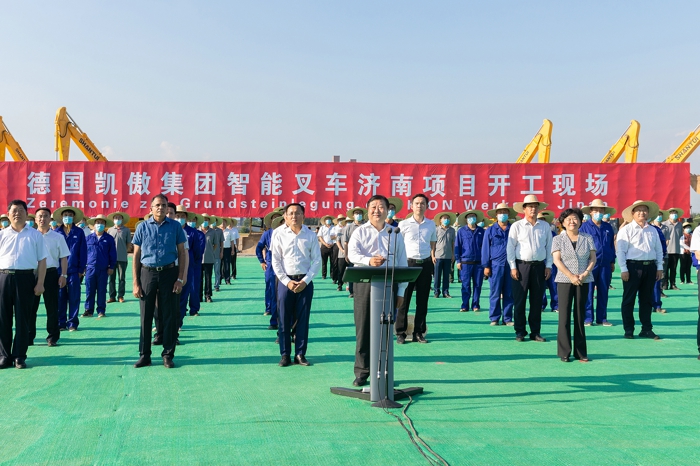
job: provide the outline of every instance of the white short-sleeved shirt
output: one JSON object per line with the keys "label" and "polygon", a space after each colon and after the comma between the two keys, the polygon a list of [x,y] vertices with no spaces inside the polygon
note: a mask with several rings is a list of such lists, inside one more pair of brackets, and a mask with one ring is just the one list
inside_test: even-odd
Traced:
{"label": "white short-sleeved shirt", "polygon": [[425,218],[420,224],[416,221],[414,216],[411,217],[399,223],[400,232],[403,236],[405,245],[407,258],[417,260],[431,258],[431,242],[437,242],[437,237],[436,226],[434,222]]}
{"label": "white short-sleeved shirt", "polygon": [[49,228],[49,231],[43,235],[45,245],[47,254],[47,259],[46,268],[58,268],[60,265],[60,259],[70,256],[70,251],[68,247],[64,236]]}
{"label": "white short-sleeved shirt", "polygon": [[19,232],[15,231],[11,226],[0,231],[0,269],[5,270],[34,270],[38,268],[38,262],[47,258],[47,253],[43,236],[40,232],[31,227],[25,227]]}

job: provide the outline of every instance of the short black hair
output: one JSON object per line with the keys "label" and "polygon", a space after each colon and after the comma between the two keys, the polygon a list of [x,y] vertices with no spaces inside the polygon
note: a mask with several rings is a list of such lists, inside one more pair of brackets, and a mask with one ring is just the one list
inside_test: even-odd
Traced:
{"label": "short black hair", "polygon": [[28,210],[26,202],[24,200],[16,199],[10,202],[8,206],[8,213],[12,206],[21,206],[25,209],[24,210],[28,212]]}
{"label": "short black hair", "polygon": [[575,208],[570,208],[565,210],[560,214],[560,215],[558,219],[559,223],[563,224],[565,219],[568,217],[572,215],[576,215],[581,223],[583,219],[583,213],[581,209]]}
{"label": "short black hair", "polygon": [[389,201],[385,196],[381,195],[374,195],[367,201],[366,205],[368,209],[370,204],[371,203],[376,200],[382,200],[387,210],[389,209]]}
{"label": "short black hair", "polygon": [[46,211],[50,217],[52,213],[51,212],[49,208],[45,207],[40,207],[35,211],[35,215],[39,215],[37,214],[41,211]]}
{"label": "short black hair", "polygon": [[286,215],[290,207],[294,206],[298,206],[302,212],[302,214],[305,214],[305,210],[304,206],[299,203],[289,203],[291,204],[287,204],[284,209]]}
{"label": "short black hair", "polygon": [[177,210],[177,205],[172,202],[168,202],[168,206],[166,207],[171,208],[176,212]]}
{"label": "short black hair", "polygon": [[421,198],[425,199],[427,205],[429,203],[429,199],[428,198],[425,194],[421,193],[418,193],[411,198],[411,204],[413,203],[415,199],[420,197]]}
{"label": "short black hair", "polygon": [[168,199],[167,196],[161,193],[159,193],[152,197],[152,198],[150,202],[153,203],[154,200],[160,198],[164,200],[165,200],[166,203],[168,203]]}

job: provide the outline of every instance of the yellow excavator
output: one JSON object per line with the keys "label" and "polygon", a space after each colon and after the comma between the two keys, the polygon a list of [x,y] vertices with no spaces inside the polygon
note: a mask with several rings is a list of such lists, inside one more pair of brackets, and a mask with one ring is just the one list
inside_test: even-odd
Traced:
{"label": "yellow excavator", "polygon": [[600,163],[616,163],[624,152],[626,163],[636,163],[639,144],[639,137],[640,125],[638,121],[632,120],[630,125],[617,142],[612,147],[601,161]]}
{"label": "yellow excavator", "polygon": [[28,158],[20,146],[14,138],[0,116],[0,162],[5,162],[5,151],[8,150],[15,161],[28,161]]}
{"label": "yellow excavator", "polygon": [[[666,158],[665,163],[684,163],[700,144],[700,125],[698,125],[678,147],[671,155]],[[700,175],[691,174],[690,181],[691,186],[696,192],[700,193]]]}
{"label": "yellow excavator", "polygon": [[549,163],[551,144],[551,137],[553,124],[550,120],[544,119],[541,127],[532,140],[526,147],[520,156],[516,161],[516,163],[531,163],[535,156],[538,155],[538,163]]}
{"label": "yellow excavator", "polygon": [[79,127],[75,121],[68,113],[66,107],[62,107],[57,110],[55,121],[55,150],[60,161],[69,161],[70,141],[72,139],[89,161],[103,162],[107,160],[97,148],[97,147]]}

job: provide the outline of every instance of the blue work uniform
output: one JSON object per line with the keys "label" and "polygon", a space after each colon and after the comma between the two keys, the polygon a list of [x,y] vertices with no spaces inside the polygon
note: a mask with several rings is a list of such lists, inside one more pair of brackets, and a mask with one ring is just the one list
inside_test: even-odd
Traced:
{"label": "blue work uniform", "polygon": [[[662,303],[661,298],[662,290],[661,288],[663,280],[657,280],[655,283],[652,295],[652,310],[655,311],[662,308]],[[650,225],[654,227],[657,230],[662,247],[664,261],[666,261],[668,256],[667,251],[667,247],[665,235],[663,234],[662,229],[650,223]]]}
{"label": "blue work uniform", "polygon": [[67,235],[63,227],[58,228],[54,231],[64,236],[70,252],[68,259],[68,271],[61,270],[61,274],[67,275],[65,287],[59,289],[59,328],[63,329],[70,328],[77,329],[79,324],[79,316],[81,293],[81,279],[79,275],[85,273],[87,262],[87,246],[85,234],[82,229],[73,223]]}
{"label": "blue work uniform", "polygon": [[117,256],[116,243],[113,237],[105,231],[100,237],[94,232],[86,237],[87,253],[87,267],[85,277],[86,290],[85,307],[85,314],[92,316],[95,310],[95,301],[97,301],[97,313],[105,315],[108,278],[108,269],[116,270]]}
{"label": "blue work uniform", "polygon": [[[271,237],[274,229],[267,229],[262,235],[256,247],[256,256],[261,264],[266,263],[265,278],[265,308],[266,312],[270,312],[270,326],[278,326],[277,315],[277,307],[276,278],[271,261]],[[263,250],[266,251],[263,259]]]}
{"label": "blue work uniform", "polygon": [[206,237],[205,233],[200,230],[196,229],[197,237],[199,244],[200,250],[202,254],[202,260],[198,262],[199,267],[196,271],[196,283],[194,284],[197,288],[197,292],[199,304],[195,305],[197,306],[190,305],[190,315],[197,314],[199,311],[204,298],[202,291],[203,289],[203,277],[202,264],[204,256],[206,245]]}
{"label": "blue work uniform", "polygon": [[[558,271],[555,265],[552,263],[550,278],[545,282],[546,286],[543,292],[542,310],[544,311],[546,309],[548,302],[546,293],[548,288],[550,295],[550,307],[553,312],[558,311],[558,297],[557,284],[555,283],[555,279]],[[552,230],[552,236],[556,237],[557,234]]]}
{"label": "blue work uniform", "polygon": [[595,320],[598,325],[607,322],[607,308],[612,266],[616,260],[616,256],[614,240],[615,233],[611,225],[605,222],[601,222],[600,226],[597,226],[594,221],[588,221],[583,223],[579,231],[591,235],[593,238],[596,250],[596,264],[592,271],[594,281],[589,284],[589,289],[585,314],[585,323],[589,324],[593,322],[594,314],[594,305],[593,307],[594,296],[596,297],[595,314]]}
{"label": "blue work uniform", "polygon": [[489,317],[492,322],[499,322],[500,318],[505,324],[513,321],[513,308],[512,283],[506,250],[510,226],[509,222],[504,231],[499,224],[495,223],[485,231],[481,256],[481,264],[483,268],[488,268],[492,271],[489,280],[490,285],[489,308]]}
{"label": "blue work uniform", "polygon": [[[461,310],[480,310],[479,300],[483,281],[482,252],[482,247],[484,239],[484,229],[477,226],[473,231],[467,226],[460,228],[457,232],[455,242],[455,261],[461,265],[460,275],[462,283],[461,287],[462,297],[462,301]],[[470,306],[470,296],[472,297]]]}
{"label": "blue work uniform", "polygon": [[199,280],[201,280],[201,268],[203,253],[202,244],[197,230],[186,224],[183,229],[187,238],[188,246],[189,261],[187,275],[187,281],[181,293],[180,300],[180,314],[179,329],[183,326],[188,304],[189,304],[191,314],[198,313],[200,307],[199,288]]}

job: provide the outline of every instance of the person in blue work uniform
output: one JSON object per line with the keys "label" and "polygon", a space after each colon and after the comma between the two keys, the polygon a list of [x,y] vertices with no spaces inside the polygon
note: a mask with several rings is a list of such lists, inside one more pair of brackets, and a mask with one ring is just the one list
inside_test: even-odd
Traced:
{"label": "person in blue work uniform", "polygon": [[399,227],[399,222],[395,218],[396,215],[403,210],[403,200],[399,198],[395,197],[388,197],[389,204],[389,208],[385,222],[392,227]]}
{"label": "person in blue work uniform", "polygon": [[81,293],[81,282],[86,270],[87,258],[87,246],[85,234],[81,228],[75,224],[83,220],[84,214],[80,209],[66,205],[54,211],[52,218],[62,225],[55,231],[64,236],[70,252],[68,259],[68,270],[61,273],[67,275],[66,286],[59,290],[59,329],[73,331],[78,330]]}
{"label": "person in blue work uniform", "polygon": [[270,320],[268,330],[278,330],[277,311],[277,306],[276,279],[271,261],[271,239],[274,228],[282,224],[284,220],[282,213],[278,209],[266,215],[263,222],[267,229],[262,235],[256,247],[256,255],[263,271],[265,275],[265,308],[264,315],[270,316]]}
{"label": "person in blue work uniform", "polygon": [[495,208],[487,212],[488,218],[497,218],[496,222],[485,231],[482,248],[481,264],[484,270],[484,275],[489,278],[490,287],[489,306],[489,317],[492,326],[504,325],[513,326],[513,310],[512,281],[510,277],[510,268],[507,262],[506,248],[511,221],[516,218],[517,212],[505,203],[500,203]]}
{"label": "person in blue work uniform", "polygon": [[[654,285],[652,295],[652,311],[659,313],[664,313],[668,312],[662,307],[662,297],[668,297],[663,292],[662,288],[663,280],[657,280]],[[664,233],[664,229],[653,223],[648,224],[655,228],[659,236],[663,253],[663,263],[667,264],[668,257],[667,242],[666,237]]]}
{"label": "person in blue work uniform", "polygon": [[610,326],[614,325],[607,320],[607,310],[610,280],[615,267],[616,256],[615,252],[614,231],[611,225],[603,220],[605,215],[612,215],[616,214],[616,209],[607,205],[600,199],[596,199],[581,209],[584,214],[590,215],[591,220],[582,224],[579,231],[592,236],[596,247],[596,262],[592,272],[593,282],[589,284],[589,288],[584,321],[585,326],[597,325]]}
{"label": "person in blue work uniform", "polygon": [[199,291],[199,277],[201,277],[201,268],[203,253],[203,243],[199,233],[196,228],[188,224],[189,221],[196,225],[198,218],[197,214],[192,212],[188,212],[184,206],[178,205],[175,210],[175,218],[182,227],[187,238],[189,261],[187,272],[187,280],[182,289],[179,302],[180,316],[178,329],[182,328],[189,303],[191,315],[198,315],[200,306]]}
{"label": "person in blue work uniform", "polygon": [[[558,294],[557,285],[555,282],[557,271],[556,265],[552,264],[551,273],[545,284],[545,289],[543,293],[542,310],[544,312],[548,304],[547,295],[547,290],[549,290],[550,296],[549,304],[552,312],[558,312]],[[538,213],[538,220],[542,220],[549,224],[552,231],[552,236],[553,238],[557,236],[556,228],[552,226],[554,220],[555,214],[553,211],[548,210],[544,210]]]}
{"label": "person in blue work uniform", "polygon": [[106,228],[114,225],[106,215],[99,214],[95,217],[88,220],[88,224],[93,226],[93,232],[86,239],[88,253],[85,280],[86,289],[85,310],[82,317],[93,317],[95,310],[95,302],[97,306],[98,318],[105,317],[108,278],[113,274],[117,264],[117,254],[116,243],[113,237],[106,232]]}
{"label": "person in blue work uniform", "polygon": [[477,313],[480,309],[480,299],[481,287],[483,282],[482,249],[485,231],[476,225],[483,220],[483,212],[476,210],[468,210],[459,215],[458,222],[462,226],[457,232],[455,243],[455,258],[462,282],[461,290],[462,300],[460,312],[468,312],[470,308]]}

